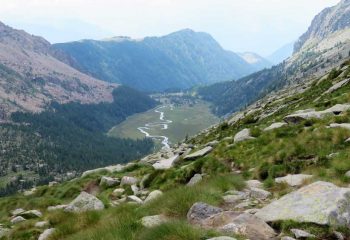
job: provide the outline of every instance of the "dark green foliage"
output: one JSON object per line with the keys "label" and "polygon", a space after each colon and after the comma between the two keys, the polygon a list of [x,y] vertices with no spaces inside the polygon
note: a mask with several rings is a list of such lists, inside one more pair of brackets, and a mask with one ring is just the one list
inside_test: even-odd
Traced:
{"label": "dark green foliage", "polygon": [[[147,96],[126,87],[118,87],[113,93],[114,99],[113,103],[103,103],[92,105],[87,105],[76,103],[61,105],[53,102],[50,109],[39,114],[23,113],[14,113],[12,119],[18,123],[27,123],[19,125],[3,125],[3,147],[7,146],[6,141],[11,142],[21,134],[22,141],[7,147],[0,161],[4,170],[12,164],[18,164],[22,166],[30,165],[29,170],[39,175],[36,183],[46,183],[53,179],[53,175],[63,174],[69,171],[75,171],[80,172],[85,170],[118,163],[123,163],[137,159],[150,152],[153,147],[153,143],[150,139],[138,140],[111,138],[106,136],[105,132],[113,126],[121,122],[129,115],[147,110],[155,106],[155,102]],[[1,194],[9,193],[10,189],[15,190],[26,186],[12,184]]]}

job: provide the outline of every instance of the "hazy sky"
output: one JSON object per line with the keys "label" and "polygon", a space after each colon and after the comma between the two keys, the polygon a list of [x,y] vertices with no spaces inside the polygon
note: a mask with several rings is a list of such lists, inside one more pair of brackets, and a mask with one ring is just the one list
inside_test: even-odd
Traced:
{"label": "hazy sky", "polygon": [[0,20],[14,27],[23,29],[33,34],[41,35],[51,42],[60,42],[76,40],[83,38],[93,38],[98,39],[122,35],[137,38],[153,35],[164,35],[185,28],[208,32],[226,49],[236,51],[252,51],[264,55],[268,55],[278,48],[297,39],[307,28],[316,14],[326,7],[334,5],[340,0],[0,0]]}

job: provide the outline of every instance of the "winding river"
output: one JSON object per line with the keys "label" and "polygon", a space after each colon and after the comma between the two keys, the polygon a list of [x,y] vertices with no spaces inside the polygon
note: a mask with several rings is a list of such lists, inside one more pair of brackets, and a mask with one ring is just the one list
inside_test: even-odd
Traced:
{"label": "winding river", "polygon": [[146,137],[158,140],[160,140],[163,146],[163,150],[165,148],[170,148],[169,142],[169,138],[167,136],[163,136],[151,135],[147,131],[147,130],[151,130],[153,128],[161,127],[161,131],[162,130],[168,129],[168,124],[172,123],[172,121],[170,120],[165,120],[164,114],[165,113],[160,110],[162,109],[170,106],[162,106],[156,109],[155,108],[155,112],[160,114],[159,121],[145,124],[145,126],[144,127],[140,127],[136,128],[142,133],[145,134]]}

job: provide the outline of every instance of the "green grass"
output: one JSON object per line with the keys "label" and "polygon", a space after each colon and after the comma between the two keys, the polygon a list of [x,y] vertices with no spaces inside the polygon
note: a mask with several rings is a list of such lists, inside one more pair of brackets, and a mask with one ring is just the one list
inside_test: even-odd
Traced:
{"label": "green grass", "polygon": [[[168,129],[164,130],[158,128],[148,131],[152,135],[164,135],[169,137],[169,139],[172,143],[176,143],[185,139],[186,135],[191,136],[196,134],[200,131],[220,121],[219,118],[212,114],[207,103],[199,102],[192,106],[185,105],[177,106],[173,108],[168,107],[162,109],[165,115],[165,119],[174,121],[168,125]],[[154,110],[150,110],[150,111],[132,116],[122,123],[112,128],[108,134],[112,136],[124,138],[141,139],[145,137],[137,128],[142,127],[147,123],[159,121],[159,113],[155,113]]]}

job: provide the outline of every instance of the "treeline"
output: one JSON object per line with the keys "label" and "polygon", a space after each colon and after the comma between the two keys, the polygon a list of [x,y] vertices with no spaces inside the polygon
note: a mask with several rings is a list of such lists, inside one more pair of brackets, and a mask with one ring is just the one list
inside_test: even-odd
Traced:
{"label": "treeline", "polygon": [[[85,170],[118,163],[123,163],[140,158],[153,150],[153,142],[148,139],[138,140],[111,138],[106,135],[106,131],[132,114],[145,111],[156,106],[156,102],[147,96],[127,87],[118,87],[113,93],[114,101],[110,103],[103,103],[91,105],[86,105],[78,103],[61,104],[53,103],[48,110],[38,114],[14,112],[12,119],[16,124],[2,124],[0,131],[2,135],[0,142],[0,163],[4,167],[0,168],[0,175],[7,175],[14,165],[21,165],[21,171],[30,172],[35,172],[38,177],[37,182],[42,181],[50,176],[60,176],[70,171],[81,172]],[[16,184],[10,183],[6,192],[11,192],[11,189],[15,188]]]}

